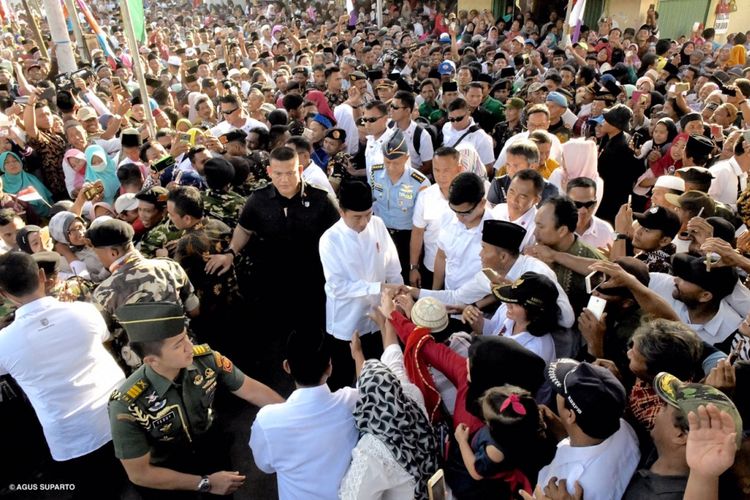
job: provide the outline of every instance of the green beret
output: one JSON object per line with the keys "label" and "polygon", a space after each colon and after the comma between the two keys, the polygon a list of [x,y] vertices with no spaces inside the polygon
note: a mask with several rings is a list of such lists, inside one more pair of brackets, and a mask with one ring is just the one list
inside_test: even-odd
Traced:
{"label": "green beret", "polygon": [[108,219],[99,223],[92,224],[86,233],[86,238],[89,239],[94,248],[124,245],[125,244],[131,242],[134,235],[134,231],[131,225],[121,220],[115,219]]}
{"label": "green beret", "polygon": [[150,342],[163,340],[181,334],[185,328],[185,321],[183,309],[180,305],[170,302],[144,302],[123,305],[115,311],[115,316],[126,332],[130,342]]}

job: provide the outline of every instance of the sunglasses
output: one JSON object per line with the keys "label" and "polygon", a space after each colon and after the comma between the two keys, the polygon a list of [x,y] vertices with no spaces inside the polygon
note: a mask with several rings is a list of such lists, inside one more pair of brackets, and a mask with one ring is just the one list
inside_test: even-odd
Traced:
{"label": "sunglasses", "polygon": [[373,123],[383,118],[385,115],[378,117],[372,117],[368,118],[364,117],[360,120],[364,123]]}
{"label": "sunglasses", "polygon": [[594,206],[597,202],[597,200],[590,200],[592,201],[587,201],[583,202],[579,201],[574,201],[574,203],[577,209],[585,208],[588,209]]}
{"label": "sunglasses", "polygon": [[466,211],[459,211],[455,209],[451,206],[451,210],[458,216],[466,216],[472,213],[477,207],[479,203],[477,203],[472,206],[472,208]]}
{"label": "sunglasses", "polygon": [[448,116],[447,121],[452,122],[459,122],[466,118],[467,115],[463,115],[459,117],[453,116],[455,117],[449,117]]}
{"label": "sunglasses", "polygon": [[238,107],[235,108],[231,110],[220,110],[221,114],[224,116],[228,116],[232,114],[240,108]]}
{"label": "sunglasses", "polygon": [[405,107],[401,107],[393,105],[390,105],[390,109],[394,110],[405,109]]}

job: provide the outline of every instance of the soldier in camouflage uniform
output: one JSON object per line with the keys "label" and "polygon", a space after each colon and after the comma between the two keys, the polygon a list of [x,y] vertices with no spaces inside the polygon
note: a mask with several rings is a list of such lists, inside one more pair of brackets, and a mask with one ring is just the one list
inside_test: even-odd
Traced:
{"label": "soldier in camouflage uniform", "polygon": [[235,170],[233,165],[228,161],[222,158],[213,158],[204,164],[204,173],[209,189],[202,194],[205,215],[221,221],[231,228],[236,227],[240,212],[244,206],[246,198],[231,189],[232,183],[235,177]]}
{"label": "soldier in camouflage uniform", "polygon": [[[168,196],[168,191],[164,188],[160,186],[153,186],[142,190],[134,195],[138,201],[138,216],[145,230],[137,240],[137,248],[141,251],[142,242],[147,239],[150,232],[162,223],[167,220],[166,211],[166,203]],[[153,256],[158,246],[153,246],[153,250],[147,252]],[[147,248],[151,245],[147,243]]]}
{"label": "soldier in camouflage uniform", "polygon": [[337,193],[341,183],[352,178],[348,170],[351,164],[351,156],[345,152],[346,146],[346,130],[339,128],[334,128],[327,131],[323,143],[323,147],[330,157],[327,167],[330,183]]}
{"label": "soldier in camouflage uniform", "polygon": [[113,219],[103,222],[88,230],[86,234],[101,262],[112,271],[112,275],[101,283],[94,293],[94,302],[99,308],[112,335],[111,351],[126,372],[140,365],[141,361],[130,349],[120,327],[114,318],[114,311],[122,305],[138,302],[152,302],[166,300],[179,304],[190,317],[198,316],[199,308],[199,300],[187,275],[180,265],[170,259],[145,259],[132,245],[133,228],[123,221]]}
{"label": "soldier in camouflage uniform", "polygon": [[[267,171],[270,158],[269,153],[263,150],[254,150],[248,157],[242,158],[249,162],[249,170],[246,178],[239,184],[235,178],[234,186],[234,190],[241,195],[247,197],[254,191],[265,187],[271,183],[270,178]],[[232,158],[226,158],[231,162]]]}
{"label": "soldier in camouflage uniform", "polygon": [[181,237],[181,232],[168,218],[148,232],[139,244],[138,249],[146,258],[162,257],[172,257],[174,253],[174,244]]}
{"label": "soldier in camouflage uniform", "polygon": [[59,278],[59,271],[62,257],[59,253],[48,251],[34,253],[32,257],[36,262],[40,269],[44,270],[46,279],[45,284],[45,291],[47,296],[53,297],[62,302],[73,302],[77,301],[88,302],[93,302],[93,293],[96,287],[96,283],[78,276],[73,276],[65,280]]}
{"label": "soldier in camouflage uniform", "polygon": [[125,305],[116,310],[117,318],[125,329],[133,349],[145,362],[111,396],[108,408],[115,454],[121,461],[129,477],[138,476],[138,490],[144,500],[155,498],[195,498],[209,492],[218,495],[231,494],[243,484],[245,476],[229,471],[228,449],[221,437],[221,426],[214,425],[215,415],[212,405],[219,384],[252,404],[260,406],[283,402],[283,398],[266,386],[246,376],[228,359],[205,344],[193,346],[184,327],[183,308],[174,302],[151,302]]}

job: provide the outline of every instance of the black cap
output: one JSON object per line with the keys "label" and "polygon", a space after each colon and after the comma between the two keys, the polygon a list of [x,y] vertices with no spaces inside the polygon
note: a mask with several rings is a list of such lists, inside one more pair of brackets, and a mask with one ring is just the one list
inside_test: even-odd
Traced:
{"label": "black cap", "polygon": [[162,85],[161,80],[150,75],[145,75],[146,85],[152,87],[157,88],[161,86]]}
{"label": "black cap", "polygon": [[710,271],[707,269],[705,257],[698,257],[683,253],[672,255],[673,275],[685,281],[698,286],[706,291],[711,292],[715,299],[720,300],[733,292],[738,280],[738,275],[733,267],[712,267]]}
{"label": "black cap", "polygon": [[226,142],[240,142],[244,143],[247,137],[247,133],[240,129],[236,129],[228,132],[222,135],[226,140]]}
{"label": "black cap", "polygon": [[519,225],[511,222],[498,220],[487,220],[483,222],[482,237],[482,241],[495,246],[506,249],[514,253],[518,253],[522,242],[527,233],[526,229]]}
{"label": "black cap", "polygon": [[706,167],[693,166],[678,168],[677,173],[681,178],[687,182],[698,183],[710,182],[715,177]]}
{"label": "black cap", "polygon": [[343,142],[346,140],[346,131],[341,128],[333,128],[326,131],[325,137]]}
{"label": "black cap", "polygon": [[626,106],[622,104],[618,104],[606,110],[603,114],[604,119],[611,125],[621,130],[628,130],[630,125],[630,121],[633,115],[631,110]]}
{"label": "black cap", "polygon": [[131,128],[123,130],[121,137],[121,143],[122,147],[141,147],[143,143],[140,133],[137,129]]}
{"label": "black cap", "polygon": [[681,223],[676,213],[659,206],[660,207],[654,207],[643,213],[637,213],[633,214],[634,219],[644,228],[662,231],[663,235],[672,238],[676,236],[680,229]]}
{"label": "black cap", "polygon": [[500,78],[514,78],[515,76],[515,69],[512,67],[506,67],[501,69],[500,74],[499,73]]}
{"label": "black cap", "polygon": [[690,135],[686,144],[686,150],[690,150],[692,153],[696,153],[701,155],[706,156],[710,155],[713,150],[715,146],[714,142],[710,139],[704,136],[700,135]]}
{"label": "black cap", "polygon": [[373,201],[371,187],[367,184],[360,181],[348,181],[341,184],[339,195],[339,203],[342,209],[358,212],[363,212],[372,208]]}
{"label": "black cap", "polygon": [[606,439],[617,431],[620,426],[620,419],[624,412],[626,401],[626,391],[618,379],[607,369],[584,362],[580,363],[571,359],[561,358],[549,364],[546,375],[553,389],[564,398],[576,416],[576,425],[588,436],[598,439]]}
{"label": "black cap", "polygon": [[736,230],[732,223],[722,217],[715,216],[713,217],[709,217],[705,220],[713,227],[713,236],[724,240],[731,244],[734,248],[736,245]]}
{"label": "black cap", "polygon": [[123,221],[116,219],[109,219],[93,225],[86,233],[86,237],[91,243],[94,248],[123,245],[131,242],[134,235],[133,227],[129,224]]}
{"label": "black cap", "polygon": [[511,285],[496,286],[492,288],[493,293],[500,301],[508,303],[518,304],[526,308],[532,307],[539,311],[544,311],[546,305],[550,305],[555,303],[558,297],[559,293],[553,281],[541,274],[533,272],[526,272]]}
{"label": "black cap", "polygon": [[167,189],[160,186],[153,186],[136,193],[135,197],[139,200],[144,201],[152,204],[156,206],[166,207],[166,205],[169,193]]}
{"label": "black cap", "polygon": [[130,342],[148,342],[159,341],[179,335],[185,330],[185,320],[182,306],[171,302],[144,302],[123,305],[115,311],[115,316],[126,332]]}
{"label": "black cap", "polygon": [[442,89],[443,93],[448,92],[457,92],[458,90],[458,86],[457,82],[453,81],[447,81],[442,83]]}

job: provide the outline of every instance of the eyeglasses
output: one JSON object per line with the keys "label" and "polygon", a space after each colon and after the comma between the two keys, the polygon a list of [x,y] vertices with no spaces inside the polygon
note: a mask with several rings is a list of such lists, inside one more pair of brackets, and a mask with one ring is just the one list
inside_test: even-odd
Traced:
{"label": "eyeglasses", "polygon": [[450,122],[459,122],[466,118],[467,115],[463,115],[459,117],[455,116],[453,117],[449,117],[446,119]]}
{"label": "eyeglasses", "polygon": [[594,206],[597,202],[597,200],[591,200],[583,202],[579,201],[574,201],[574,203],[577,209],[585,208],[588,209]]}
{"label": "eyeglasses", "polygon": [[220,110],[221,114],[224,116],[228,116],[232,114],[238,110],[240,108],[238,107],[235,108],[231,110]]}
{"label": "eyeglasses", "polygon": [[479,204],[479,201],[472,206],[472,208],[466,211],[459,211],[450,206],[451,210],[458,216],[465,216],[469,215],[476,209]]}
{"label": "eyeglasses", "polygon": [[391,104],[390,107],[390,109],[395,110],[404,109],[407,107],[403,106],[401,107]]}
{"label": "eyeglasses", "polygon": [[385,115],[381,115],[383,116],[376,117],[372,117],[366,118],[368,117],[362,117],[361,120],[364,123],[373,123],[385,117]]}

